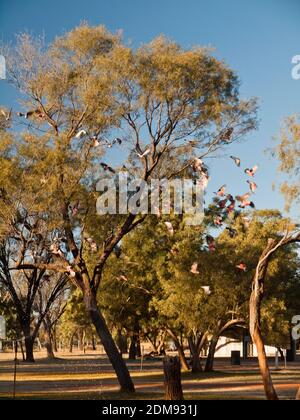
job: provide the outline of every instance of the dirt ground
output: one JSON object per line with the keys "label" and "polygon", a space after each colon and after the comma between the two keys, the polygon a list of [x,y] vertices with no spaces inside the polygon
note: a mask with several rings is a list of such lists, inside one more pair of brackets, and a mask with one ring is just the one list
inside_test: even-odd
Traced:
{"label": "dirt ground", "polygon": [[[27,364],[19,361],[17,367],[16,398],[49,399],[128,399],[128,396],[118,393],[118,386],[116,378],[106,357],[95,352],[84,354],[78,352],[72,353],[59,353],[57,359],[53,361],[46,360],[44,352],[35,353],[36,359],[36,364]],[[209,374],[201,373],[197,374],[183,373],[182,378],[185,399],[265,399],[256,360],[244,361],[240,367],[231,367],[229,361],[216,359],[215,372]],[[162,359],[144,360],[142,365],[140,360],[127,362],[136,387],[136,395],[129,398],[142,399],[163,399],[163,386]],[[280,370],[275,371],[273,359],[270,361],[273,379],[280,398],[285,399],[294,399],[300,384],[300,360],[296,363],[289,364],[286,370],[282,364]],[[12,353],[1,353],[0,358],[0,398],[13,398],[13,383],[14,365]]]}

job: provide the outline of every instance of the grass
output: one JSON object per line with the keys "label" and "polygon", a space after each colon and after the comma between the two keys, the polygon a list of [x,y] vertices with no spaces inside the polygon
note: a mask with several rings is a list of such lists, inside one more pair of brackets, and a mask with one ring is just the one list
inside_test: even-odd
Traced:
{"label": "grass", "polygon": [[[85,356],[75,356],[57,359],[51,362],[39,358],[36,364],[19,363],[17,370],[17,399],[25,400],[59,400],[63,399],[74,400],[164,400],[162,365],[161,360],[146,361],[144,365],[144,372],[139,371],[139,361],[127,361],[137,392],[133,394],[119,393],[116,376],[106,358],[94,354]],[[234,368],[225,361],[217,361],[216,366],[216,371],[209,373],[200,373],[182,372],[182,378],[185,400],[255,400],[264,399],[264,394],[256,361],[247,362],[243,367]],[[295,395],[300,383],[300,365],[292,365],[288,370],[273,371],[272,376],[276,387],[282,399],[292,399]],[[12,360],[2,356],[0,360],[0,399],[11,399],[13,386],[13,365]]]}

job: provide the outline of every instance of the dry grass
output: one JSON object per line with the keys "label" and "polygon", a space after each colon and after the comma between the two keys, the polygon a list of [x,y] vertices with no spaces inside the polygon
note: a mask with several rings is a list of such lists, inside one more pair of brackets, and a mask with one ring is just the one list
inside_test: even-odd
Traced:
{"label": "dry grass", "polygon": [[[158,400],[163,399],[163,384],[162,363],[161,359],[145,360],[142,372],[140,361],[127,361],[136,387],[136,395],[119,394],[116,377],[106,357],[92,352],[86,355],[78,354],[60,354],[60,358],[50,362],[44,358],[44,354],[37,354],[36,364],[20,363],[17,368],[17,398],[22,399],[87,399],[92,400],[115,399],[137,399]],[[182,379],[184,392],[186,400],[217,399],[264,399],[264,394],[258,369],[255,361],[250,361],[240,367],[234,368],[225,361],[221,360],[216,362],[216,371],[209,374],[205,373],[193,374],[189,372],[183,372]],[[288,370],[273,371],[274,382],[281,399],[293,399],[300,384],[300,364],[295,363],[289,366]],[[13,365],[12,354],[0,354],[0,399],[7,399],[12,397],[13,381]]]}

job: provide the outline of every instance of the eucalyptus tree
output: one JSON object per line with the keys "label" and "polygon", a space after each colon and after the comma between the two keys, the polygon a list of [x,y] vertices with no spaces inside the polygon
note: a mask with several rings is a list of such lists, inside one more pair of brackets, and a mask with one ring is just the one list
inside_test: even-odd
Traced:
{"label": "eucalyptus tree", "polygon": [[[239,98],[237,77],[228,66],[216,58],[206,49],[197,47],[187,51],[175,43],[161,37],[135,50],[124,45],[119,35],[112,34],[102,27],[91,27],[84,24],[45,46],[42,39],[34,40],[26,34],[18,37],[16,48],[6,51],[8,78],[18,89],[24,108],[18,114],[18,120],[25,130],[22,134],[15,133],[17,155],[28,180],[28,191],[36,194],[37,202],[35,207],[27,210],[46,214],[49,225],[62,232],[53,247],[57,252],[67,244],[68,250],[58,261],[28,264],[24,259],[14,266],[15,270],[50,270],[68,274],[70,280],[82,292],[86,308],[115,370],[122,390],[132,392],[134,387],[125,363],[120,355],[97,302],[97,295],[105,265],[118,243],[144,220],[146,216],[128,211],[125,215],[96,215],[97,194],[95,185],[101,176],[115,173],[118,169],[111,161],[111,149],[116,146],[117,166],[148,183],[153,178],[172,179],[189,171],[196,157],[201,159],[240,139],[256,126],[256,103],[252,99],[244,101]],[[94,262],[88,256],[94,251],[96,255]]]}

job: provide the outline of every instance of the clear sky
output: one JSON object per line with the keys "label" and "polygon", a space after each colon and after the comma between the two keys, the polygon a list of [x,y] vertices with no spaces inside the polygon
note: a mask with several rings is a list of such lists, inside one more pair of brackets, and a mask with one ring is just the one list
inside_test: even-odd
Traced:
{"label": "clear sky", "polygon": [[[6,41],[13,41],[16,33],[27,30],[37,35],[43,33],[49,41],[74,27],[84,20],[93,25],[103,24],[113,31],[122,28],[126,40],[136,47],[162,33],[186,47],[190,47],[196,44],[215,47],[218,58],[224,59],[239,75],[241,82],[241,97],[257,96],[260,101],[260,127],[258,131],[251,134],[245,143],[228,149],[228,156],[232,153],[241,157],[245,168],[259,163],[260,169],[257,175],[257,182],[260,187],[254,199],[258,208],[269,207],[283,207],[283,201],[280,195],[272,191],[272,184],[276,176],[276,162],[270,159],[264,152],[272,143],[272,137],[278,134],[282,118],[300,111],[300,81],[293,80],[291,76],[292,65],[291,60],[294,55],[300,54],[300,0],[294,0],[128,0],[0,0],[0,38]],[[244,175],[226,158],[209,162],[212,166],[212,179],[209,191],[214,191],[225,182],[234,195],[248,191]],[[0,81],[0,103],[7,106],[15,105],[16,94],[4,81]]]}

